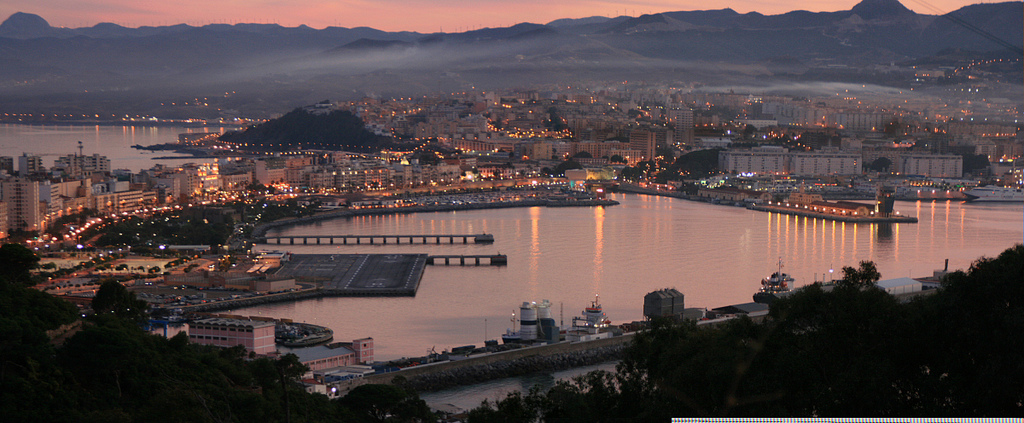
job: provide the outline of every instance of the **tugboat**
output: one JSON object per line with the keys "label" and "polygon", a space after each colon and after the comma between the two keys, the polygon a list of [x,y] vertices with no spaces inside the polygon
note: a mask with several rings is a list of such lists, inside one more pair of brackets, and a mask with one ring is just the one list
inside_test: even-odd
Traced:
{"label": "tugboat", "polygon": [[793,286],[794,278],[787,274],[782,272],[783,263],[780,257],[778,264],[778,271],[761,280],[761,287],[759,291],[753,295],[753,300],[758,303],[769,304],[776,299],[791,292]]}

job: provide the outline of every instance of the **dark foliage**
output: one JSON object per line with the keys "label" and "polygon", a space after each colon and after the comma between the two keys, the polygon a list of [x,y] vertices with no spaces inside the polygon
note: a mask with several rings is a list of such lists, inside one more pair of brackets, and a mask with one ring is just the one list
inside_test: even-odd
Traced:
{"label": "dark foliage", "polygon": [[262,151],[292,151],[305,149],[316,150],[334,150],[367,151],[377,149],[381,142],[376,135],[366,130],[361,119],[347,111],[335,111],[325,114],[313,114],[298,108],[281,117],[249,128],[241,132],[230,132],[221,136],[221,140],[228,142],[247,145],[241,148]]}
{"label": "dark foliage", "polygon": [[880,278],[872,262],[862,262],[859,268],[844,267],[844,281],[828,288],[815,284],[773,303],[769,317],[762,324],[742,317],[713,328],[654,320],[650,329],[637,335],[615,373],[596,372],[559,384],[544,393],[534,391],[525,397],[518,393],[495,403],[485,403],[470,413],[470,421],[665,421],[674,416],[873,416],[1019,416],[1024,414],[1024,307],[1024,246],[1017,245],[993,259],[980,259],[966,272],[957,272],[946,278],[940,291],[903,303],[872,284]]}

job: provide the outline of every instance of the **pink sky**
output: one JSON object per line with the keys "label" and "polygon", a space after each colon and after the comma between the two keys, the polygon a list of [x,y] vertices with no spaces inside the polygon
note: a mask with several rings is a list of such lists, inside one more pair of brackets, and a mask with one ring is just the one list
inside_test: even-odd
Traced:
{"label": "pink sky", "polygon": [[[4,0],[0,6],[0,19],[19,11],[40,15],[53,26],[76,27],[90,26],[102,22],[111,22],[130,27],[180,24],[201,25],[212,23],[275,23],[291,27],[303,24],[319,29],[329,26],[353,27],[366,26],[388,31],[457,32],[480,28],[509,26],[521,22],[546,23],[556,19],[601,16],[637,15],[671,11],[731,8],[741,13],[755,11],[766,14],[778,14],[793,10],[828,11],[849,10],[860,0],[811,0],[798,2],[773,0],[741,0],[729,2],[646,0],[398,0],[179,0],[175,1],[131,0]],[[942,14],[976,2],[967,0],[901,0],[906,7],[923,14]]]}

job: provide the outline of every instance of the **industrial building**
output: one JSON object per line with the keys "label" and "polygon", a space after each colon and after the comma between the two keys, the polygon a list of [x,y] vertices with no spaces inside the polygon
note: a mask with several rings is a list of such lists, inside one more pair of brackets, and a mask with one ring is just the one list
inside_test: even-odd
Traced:
{"label": "industrial building", "polygon": [[231,347],[242,345],[249,351],[259,354],[269,354],[276,351],[275,338],[275,323],[271,321],[258,321],[222,318],[207,318],[190,323],[188,331],[190,342],[202,345],[211,345],[223,347]]}

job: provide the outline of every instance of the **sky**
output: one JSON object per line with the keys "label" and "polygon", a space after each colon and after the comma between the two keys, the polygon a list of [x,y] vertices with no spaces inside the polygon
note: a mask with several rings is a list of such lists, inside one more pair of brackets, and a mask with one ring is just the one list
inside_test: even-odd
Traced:
{"label": "sky", "polygon": [[[387,31],[458,32],[489,27],[504,27],[523,22],[544,23],[563,18],[634,16],[658,12],[731,8],[741,13],[754,11],[770,15],[796,10],[807,10],[815,12],[849,10],[860,0],[732,0],[721,2],[690,0],[450,0],[179,0],[172,1],[136,0],[2,0],[0,4],[0,15],[4,19],[17,11],[40,15],[53,26],[78,28],[108,22],[130,27],[172,25],[182,23],[197,26],[213,23],[275,23],[290,27],[305,25],[319,29],[329,26],[352,27],[366,26]],[[901,0],[905,7],[923,14],[942,14],[979,1],[963,0]]]}

